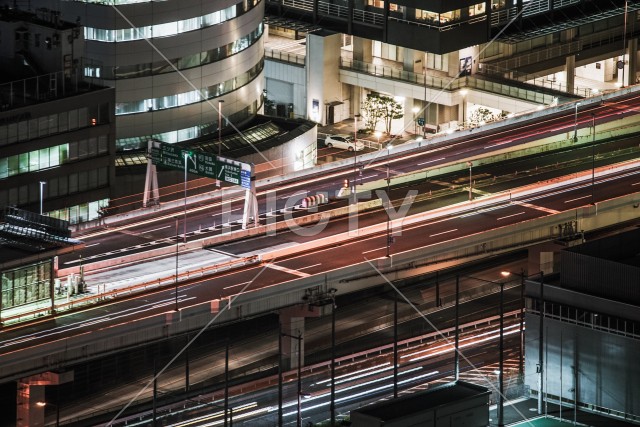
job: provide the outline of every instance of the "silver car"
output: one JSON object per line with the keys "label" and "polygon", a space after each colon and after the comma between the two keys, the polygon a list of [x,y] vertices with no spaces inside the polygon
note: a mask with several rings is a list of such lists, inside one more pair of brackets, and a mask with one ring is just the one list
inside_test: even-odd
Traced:
{"label": "silver car", "polygon": [[348,134],[337,134],[335,135],[330,135],[325,138],[325,145],[329,148],[333,147],[338,148],[345,149],[349,151],[360,151],[364,149],[364,145],[361,141],[356,141],[355,144],[352,136]]}

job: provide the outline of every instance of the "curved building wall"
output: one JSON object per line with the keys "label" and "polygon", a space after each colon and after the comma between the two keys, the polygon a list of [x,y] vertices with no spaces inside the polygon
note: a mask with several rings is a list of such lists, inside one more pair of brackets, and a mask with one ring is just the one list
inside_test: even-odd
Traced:
{"label": "curved building wall", "polygon": [[264,0],[219,0],[212,2],[201,0],[169,0],[158,2],[146,2],[115,5],[66,1],[61,3],[62,18],[71,21],[78,19],[84,27],[85,51],[81,61],[85,78],[116,89],[116,143],[118,151],[146,147],[146,141],[152,137],[168,142],[181,142],[217,131],[218,100],[224,100],[223,115],[233,121],[240,121],[256,114],[262,98],[264,58],[263,33]]}

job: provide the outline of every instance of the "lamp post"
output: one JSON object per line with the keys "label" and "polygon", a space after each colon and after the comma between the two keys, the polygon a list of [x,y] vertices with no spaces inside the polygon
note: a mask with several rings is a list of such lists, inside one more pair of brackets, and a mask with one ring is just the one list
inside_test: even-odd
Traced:
{"label": "lamp post", "polygon": [[[222,145],[221,139],[222,117],[222,104],[225,100],[219,100],[218,103],[218,157],[222,156],[221,155],[221,143]],[[216,179],[216,186],[219,188],[221,185],[221,181],[218,179]]]}
{"label": "lamp post", "polygon": [[387,153],[386,176],[386,181],[387,187],[386,191],[388,200],[386,210],[387,217],[386,232],[386,257],[389,258],[390,256],[390,247],[392,238],[390,234],[390,207],[391,203],[390,192],[390,175],[389,160],[390,150],[392,147],[389,143],[387,146]]}
{"label": "lamp post", "polygon": [[595,144],[596,138],[595,117],[595,113],[592,113],[592,132],[593,130],[591,151],[592,157],[592,166],[591,189],[591,205],[595,205],[594,195],[595,177]]}
{"label": "lamp post", "polygon": [[412,109],[414,126],[414,135],[417,134],[417,123],[416,114],[419,112],[420,108],[416,106],[415,105]]}
{"label": "lamp post", "polygon": [[520,314],[519,312],[520,320],[519,325],[520,343],[519,366],[519,373],[520,381],[523,382],[524,380],[524,307],[525,303],[524,298],[524,291],[526,274],[523,268],[520,273],[513,273],[506,271],[502,271],[501,274],[503,277],[507,277],[512,274],[516,275],[520,277]]}
{"label": "lamp post", "polygon": [[[504,289],[505,281],[493,281],[470,276],[467,276],[472,279],[500,286],[499,319],[499,370],[498,374],[499,378],[499,391],[497,413],[498,411],[498,427],[504,427],[504,380],[503,376],[504,372]],[[505,278],[509,277],[511,273],[504,271],[500,274]]]}
{"label": "lamp post", "polygon": [[467,161],[466,163],[469,168],[469,190],[468,195],[469,201],[472,201],[473,199],[472,186],[472,167],[473,165],[471,161]]}
{"label": "lamp post", "polygon": [[40,215],[43,215],[43,188],[46,183],[45,181],[41,181],[39,182],[40,186]]}
{"label": "lamp post", "polygon": [[623,43],[622,56],[621,66],[622,72],[622,82],[621,87],[625,87],[625,74],[624,69],[625,71],[626,53],[627,48],[626,44],[627,20],[628,2],[629,1],[625,0],[624,17]]}
{"label": "lamp post", "polygon": [[573,141],[576,142],[577,142],[578,138],[577,137],[577,133],[578,113],[578,108],[580,104],[579,102],[576,102],[575,106],[574,121],[574,134]]}
{"label": "lamp post", "polygon": [[[59,404],[57,404],[55,404],[43,401],[39,401],[35,403],[38,407],[42,408],[43,412],[45,407],[46,409],[46,406],[54,406],[56,409],[56,421],[55,426],[57,427],[59,426],[60,410]],[[58,403],[59,403],[59,390],[58,392]]]}
{"label": "lamp post", "polygon": [[176,233],[176,241],[175,264],[175,312],[179,311],[178,306],[178,256],[179,244],[178,223],[179,223],[178,216],[175,217]]}
{"label": "lamp post", "polygon": [[[303,339],[301,333],[297,336],[291,335],[286,333],[282,333],[279,335],[283,336],[298,340],[297,372],[297,420],[296,427],[302,427],[302,400],[301,402],[302,394],[301,366],[302,360],[302,351],[301,344]],[[281,415],[279,415],[279,419],[282,420]],[[280,425],[282,425],[280,421]]]}
{"label": "lamp post", "polygon": [[355,199],[356,190],[357,172],[357,132],[358,130],[357,125],[358,119],[360,116],[359,114],[355,114],[354,117],[354,142],[353,146],[354,156],[354,177],[352,185],[352,194],[354,197],[354,201]]}

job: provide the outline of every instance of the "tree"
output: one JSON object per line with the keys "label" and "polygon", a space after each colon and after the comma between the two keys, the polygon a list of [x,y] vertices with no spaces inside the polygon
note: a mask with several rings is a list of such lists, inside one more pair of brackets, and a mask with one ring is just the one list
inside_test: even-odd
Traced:
{"label": "tree", "polygon": [[365,129],[372,131],[376,129],[378,123],[383,117],[383,112],[380,107],[379,95],[375,94],[368,94],[365,100],[361,106],[361,110]]}
{"label": "tree", "polygon": [[361,110],[363,116],[366,129],[373,130],[376,128],[379,121],[384,120],[386,132],[389,134],[391,133],[391,124],[393,119],[398,119],[403,117],[403,109],[401,104],[397,102],[391,97],[374,93],[372,93],[367,95],[366,100],[362,103]]}
{"label": "tree", "polygon": [[487,123],[493,121],[503,119],[508,115],[503,111],[497,114],[492,113],[490,110],[484,107],[480,107],[474,111],[469,118],[469,121],[472,125],[477,126],[483,123]]}

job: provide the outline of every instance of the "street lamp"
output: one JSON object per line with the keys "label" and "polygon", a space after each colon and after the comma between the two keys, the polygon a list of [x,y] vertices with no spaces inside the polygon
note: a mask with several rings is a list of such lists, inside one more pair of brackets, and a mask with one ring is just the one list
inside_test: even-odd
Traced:
{"label": "street lamp", "polygon": [[[60,412],[60,408],[58,404],[55,404],[43,401],[40,401],[36,402],[36,406],[43,408],[43,412],[46,406],[54,406],[56,409],[56,421],[55,426],[57,427],[59,426]],[[59,390],[58,392],[58,401],[59,399]]]}
{"label": "street lamp", "polygon": [[592,166],[591,189],[591,205],[595,205],[594,197],[595,175],[595,144],[596,138],[595,117],[595,113],[592,113],[592,128],[593,132],[592,141]]}
{"label": "street lamp", "polygon": [[623,41],[622,58],[621,62],[622,78],[621,87],[625,87],[625,73],[624,73],[626,58],[626,49],[627,51],[626,42],[627,22],[628,2],[629,1],[625,0],[624,19]]}
{"label": "street lamp", "polygon": [[472,167],[473,165],[471,161],[467,161],[466,163],[469,168],[469,201],[472,201],[473,199],[472,186]]}
{"label": "street lamp", "polygon": [[45,181],[41,181],[39,182],[40,186],[40,215],[43,215],[43,188],[46,183]]}
{"label": "street lamp", "polygon": [[[218,103],[218,157],[222,156],[221,155],[221,146],[222,144],[221,139],[222,117],[222,104],[225,100],[219,100]],[[218,179],[216,179],[216,186],[219,187],[221,186],[221,181]]]}
{"label": "street lamp", "polygon": [[175,264],[175,312],[179,311],[178,306],[178,256],[179,244],[178,223],[179,223],[178,216],[175,217],[176,233],[176,241]]}
{"label": "street lamp", "polygon": [[[503,415],[504,409],[504,381],[503,377],[504,371],[504,289],[505,281],[494,281],[471,276],[466,276],[472,279],[500,286],[499,319],[499,390],[498,405],[497,409],[498,413],[498,427],[504,427],[504,419]],[[509,272],[504,271],[500,274],[505,278],[511,275]],[[459,292],[458,279],[456,277],[456,293]],[[456,376],[458,369],[458,360],[456,357]],[[457,327],[456,328],[456,334],[458,334]]]}
{"label": "street lamp", "polygon": [[352,194],[354,197],[354,201],[355,199],[356,190],[357,170],[357,132],[358,130],[357,125],[358,119],[360,116],[359,114],[355,114],[354,117],[354,142],[353,146],[354,156],[354,177],[352,185]]}
{"label": "street lamp", "polygon": [[416,106],[415,105],[412,109],[414,126],[414,135],[417,134],[417,127],[416,114],[419,112],[420,108]]}
{"label": "street lamp", "polygon": [[578,141],[577,134],[578,107],[579,107],[580,103],[578,102],[575,103],[574,123],[574,134],[573,141],[576,142]]}
{"label": "street lamp", "polygon": [[386,257],[389,258],[390,256],[390,246],[392,242],[392,238],[390,234],[390,207],[391,203],[390,192],[390,175],[389,160],[390,150],[393,146],[391,144],[387,144],[387,154],[386,175],[386,179],[387,187],[386,191],[387,195],[387,203],[386,212],[387,216],[386,233]]}
{"label": "street lamp", "polygon": [[519,371],[520,381],[523,382],[524,380],[524,307],[525,303],[524,296],[524,291],[525,283],[524,283],[526,276],[524,269],[522,269],[520,273],[513,273],[506,271],[502,271],[501,274],[503,277],[507,277],[512,274],[520,277],[520,320],[519,324],[520,342],[519,367]]}

